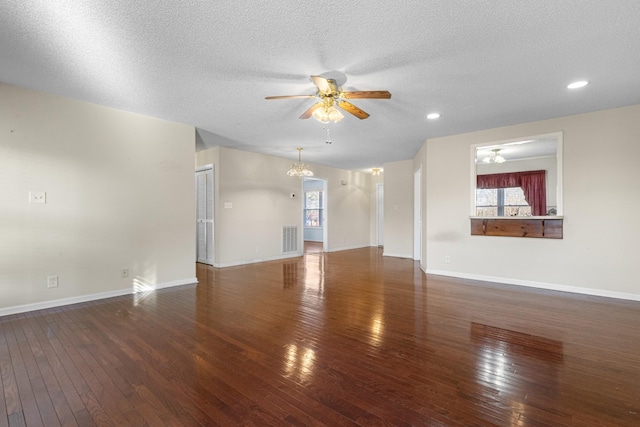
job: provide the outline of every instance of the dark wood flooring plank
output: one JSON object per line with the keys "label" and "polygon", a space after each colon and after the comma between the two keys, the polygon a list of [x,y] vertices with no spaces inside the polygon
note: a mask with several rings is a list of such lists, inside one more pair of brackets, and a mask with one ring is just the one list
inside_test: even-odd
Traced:
{"label": "dark wood flooring plank", "polygon": [[[52,313],[46,313],[41,316],[36,317],[32,317],[31,322],[35,337],[40,342],[43,353],[46,358],[66,403],[71,411],[77,424],[81,426],[92,426],[94,424],[70,375],[80,376],[65,350],[60,342],[58,337],[60,330],[58,323],[58,318]],[[84,385],[78,377],[76,382]],[[65,366],[70,367],[70,373],[66,370]],[[82,385],[79,390],[85,390]],[[70,420],[68,424],[73,424]]]}
{"label": "dark wood flooring plank", "polygon": [[[60,425],[69,426],[77,425],[75,418],[63,392],[56,376],[50,364],[44,348],[49,346],[48,341],[45,336],[41,333],[39,326],[33,316],[27,316],[22,324],[22,330],[26,338],[31,349],[35,364],[40,376],[36,378],[37,388],[34,383],[34,388],[40,392],[35,395],[41,394],[43,395],[47,394],[50,399],[41,399],[45,402],[39,405],[42,416],[48,425],[54,425],[54,417],[59,421]],[[43,405],[47,410],[43,410]]]}
{"label": "dark wood flooring plank", "polygon": [[0,387],[2,387],[2,391],[0,394],[0,427],[8,427],[9,424],[8,409],[12,409],[15,413],[15,403],[11,403],[7,404],[7,397],[4,395],[9,395],[9,401],[15,401],[17,398],[17,388],[15,385],[15,379],[12,368],[10,365],[10,356],[4,332],[3,320],[0,317]]}
{"label": "dark wood flooring plank", "polygon": [[43,426],[43,421],[39,411],[35,393],[32,386],[26,364],[21,351],[21,343],[23,338],[20,332],[20,322],[19,315],[13,315],[5,325],[5,335],[9,347],[10,359],[13,369],[16,381],[21,409],[19,411],[15,409],[9,414],[10,421],[13,414],[18,414],[16,419],[24,419],[25,423],[30,426]]}

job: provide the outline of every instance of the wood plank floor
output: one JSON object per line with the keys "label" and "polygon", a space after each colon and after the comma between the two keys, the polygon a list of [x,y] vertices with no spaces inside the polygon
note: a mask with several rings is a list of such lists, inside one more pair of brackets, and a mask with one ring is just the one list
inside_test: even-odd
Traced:
{"label": "wood plank floor", "polygon": [[333,253],[312,253],[296,259],[220,269],[197,265],[199,284],[0,318],[0,426],[212,426],[216,425],[373,426],[640,426],[640,303],[426,276],[412,260],[382,257],[378,247]]}

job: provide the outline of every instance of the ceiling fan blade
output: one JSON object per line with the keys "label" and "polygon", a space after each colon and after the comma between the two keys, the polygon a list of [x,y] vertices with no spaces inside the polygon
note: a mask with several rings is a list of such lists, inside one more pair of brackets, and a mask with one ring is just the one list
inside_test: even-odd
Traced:
{"label": "ceiling fan blade", "polygon": [[292,95],[290,96],[269,96],[265,97],[266,100],[285,99],[304,98],[313,98],[316,96],[314,95]]}
{"label": "ceiling fan blade", "polygon": [[379,90],[377,91],[347,91],[340,94],[342,98],[349,99],[391,99],[391,93],[385,90]]}
{"label": "ceiling fan blade", "polygon": [[328,79],[325,78],[320,76],[311,76],[311,78],[318,89],[320,93],[327,94],[328,94],[332,93],[334,88],[332,86]]}
{"label": "ceiling fan blade", "polygon": [[338,101],[337,103],[339,107],[343,108],[346,111],[352,114],[360,119],[365,119],[369,117],[369,114],[347,101]]}
{"label": "ceiling fan blade", "polygon": [[302,114],[299,118],[302,119],[306,119],[310,118],[312,114],[315,110],[324,106],[324,104],[323,102],[319,102],[313,105]]}

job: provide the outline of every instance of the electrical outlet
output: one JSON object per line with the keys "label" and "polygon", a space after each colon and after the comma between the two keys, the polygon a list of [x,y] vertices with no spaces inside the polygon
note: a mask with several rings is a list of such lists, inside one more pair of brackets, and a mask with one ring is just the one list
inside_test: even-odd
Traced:
{"label": "electrical outlet", "polygon": [[53,288],[58,287],[58,276],[48,276],[47,279],[47,287],[49,288]]}
{"label": "electrical outlet", "polygon": [[122,269],[121,273],[121,277],[124,278],[128,278],[129,276],[129,269],[125,268],[126,269]]}
{"label": "electrical outlet", "polygon": [[444,263],[449,264],[451,263],[451,257],[449,256],[445,256],[444,259]]}

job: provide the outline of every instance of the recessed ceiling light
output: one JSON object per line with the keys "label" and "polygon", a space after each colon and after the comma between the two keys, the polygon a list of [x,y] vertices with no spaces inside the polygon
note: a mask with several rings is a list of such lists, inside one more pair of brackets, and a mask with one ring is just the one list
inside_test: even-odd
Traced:
{"label": "recessed ceiling light", "polygon": [[572,89],[582,88],[583,87],[589,84],[589,82],[587,81],[577,81],[568,85],[567,88]]}
{"label": "recessed ceiling light", "polygon": [[428,120],[429,119],[436,119],[440,117],[440,114],[438,113],[431,113],[426,116]]}

